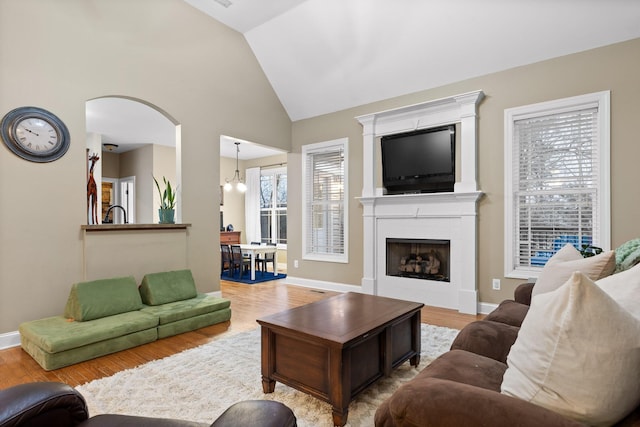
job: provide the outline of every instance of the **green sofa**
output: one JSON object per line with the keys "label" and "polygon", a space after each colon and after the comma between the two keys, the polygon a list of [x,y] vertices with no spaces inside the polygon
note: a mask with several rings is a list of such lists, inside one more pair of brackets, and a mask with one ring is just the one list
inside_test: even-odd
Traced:
{"label": "green sofa", "polygon": [[73,285],[63,315],[55,316],[22,323],[19,327],[22,348],[46,370],[52,370],[154,341],[158,339],[229,320],[231,316],[230,300],[197,293],[191,270],[179,270],[145,275],[139,289],[133,277],[124,277],[81,282]]}
{"label": "green sofa", "polygon": [[168,272],[148,274],[144,277],[139,289],[144,306],[140,311],[159,319],[159,323],[157,327],[158,338],[163,338],[229,320],[231,315],[230,300],[197,293],[194,281],[190,270],[181,270]]}

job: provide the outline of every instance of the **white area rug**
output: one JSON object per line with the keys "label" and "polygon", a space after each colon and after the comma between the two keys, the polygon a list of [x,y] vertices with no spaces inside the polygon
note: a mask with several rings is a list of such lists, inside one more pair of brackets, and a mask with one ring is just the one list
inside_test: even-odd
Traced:
{"label": "white area rug", "polygon": [[[87,401],[91,415],[110,413],[181,419],[210,423],[230,406],[239,401],[253,399],[268,399],[282,402],[292,409],[300,427],[332,426],[331,405],[277,382],[275,392],[265,395],[262,390],[260,362],[260,329],[250,331],[224,337],[202,346],[128,370],[77,387]],[[390,377],[381,379],[360,394],[350,404],[347,426],[372,426],[376,408],[401,385],[412,378],[435,358],[448,350],[458,330],[422,324],[422,345],[421,360],[418,369],[410,366],[408,361],[393,371]]]}

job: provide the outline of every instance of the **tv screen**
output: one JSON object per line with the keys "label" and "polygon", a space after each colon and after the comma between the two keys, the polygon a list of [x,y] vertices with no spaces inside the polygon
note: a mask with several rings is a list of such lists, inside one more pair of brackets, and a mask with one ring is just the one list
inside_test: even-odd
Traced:
{"label": "tv screen", "polygon": [[430,192],[453,191],[453,186],[455,182],[455,125],[421,130],[407,133],[386,136],[381,139],[383,175],[383,184],[388,194],[394,194],[412,192]]}

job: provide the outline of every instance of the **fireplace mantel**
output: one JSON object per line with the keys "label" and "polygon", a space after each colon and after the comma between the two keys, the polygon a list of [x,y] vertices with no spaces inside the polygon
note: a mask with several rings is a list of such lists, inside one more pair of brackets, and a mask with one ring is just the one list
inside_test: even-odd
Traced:
{"label": "fireplace mantel", "polygon": [[483,91],[476,91],[399,108],[356,117],[363,126],[363,197],[371,197],[376,195],[377,178],[376,173],[378,162],[376,154],[376,138],[386,135],[394,134],[456,123],[460,123],[461,134],[460,143],[461,158],[460,163],[461,179],[455,184],[454,192],[472,192],[477,190],[477,106],[484,96]]}
{"label": "fireplace mantel", "polygon": [[[477,187],[477,106],[484,96],[482,90],[358,117],[363,127],[363,191],[359,200],[363,207],[364,249],[362,289],[366,293],[422,302],[429,305],[455,309],[464,313],[477,314],[477,202],[483,194]],[[460,165],[455,166],[460,169],[460,180],[455,183],[454,192],[398,195],[383,195],[377,184],[376,172],[378,165],[376,141],[380,136],[433,127],[460,122]],[[385,274],[385,243],[387,238],[408,238],[445,239],[451,241],[451,282],[447,283],[392,277]]]}
{"label": "fireplace mantel", "polygon": [[[411,218],[422,216],[438,216],[450,211],[453,205],[455,210],[459,211],[461,215],[475,215],[476,211],[475,206],[476,202],[484,193],[475,191],[473,192],[420,193],[418,194],[389,195],[369,197],[361,197],[357,198],[364,207],[373,207],[377,208],[377,216],[382,217],[387,216]],[[398,211],[397,207],[404,207],[404,209]],[[388,211],[386,207],[392,207]]]}

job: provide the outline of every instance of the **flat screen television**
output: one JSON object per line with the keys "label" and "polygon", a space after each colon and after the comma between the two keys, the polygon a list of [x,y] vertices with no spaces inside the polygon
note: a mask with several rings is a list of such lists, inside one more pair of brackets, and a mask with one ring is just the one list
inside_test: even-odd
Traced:
{"label": "flat screen television", "polygon": [[405,133],[385,136],[381,138],[382,167],[383,171],[383,184],[386,194],[426,193],[437,192],[453,192],[455,182],[455,124]]}

